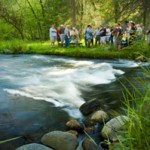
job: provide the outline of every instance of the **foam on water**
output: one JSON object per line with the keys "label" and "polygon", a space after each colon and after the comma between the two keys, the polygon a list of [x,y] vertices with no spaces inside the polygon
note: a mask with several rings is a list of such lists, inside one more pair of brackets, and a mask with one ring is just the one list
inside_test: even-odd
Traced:
{"label": "foam on water", "polygon": [[139,67],[141,63],[130,60],[126,60],[120,59],[117,61],[115,62],[117,63],[112,63],[113,66],[118,67],[131,68]]}
{"label": "foam on water", "polygon": [[34,96],[28,93],[26,93],[23,91],[11,89],[5,89],[3,90],[13,95],[17,95],[15,96],[19,95],[17,96],[22,96],[30,98],[37,100],[44,100],[52,103],[57,107],[59,107],[62,106],[60,107],[65,106],[61,103],[56,101],[51,98],[46,97],[42,97]]}
{"label": "foam on water", "polygon": [[[44,100],[49,102],[53,104],[57,107],[63,107],[69,114],[74,116],[76,114],[76,116],[80,115],[79,113],[73,113],[78,110],[77,108],[81,106],[85,102],[82,96],[82,90],[86,90],[86,91],[90,90],[90,86],[101,84],[107,84],[117,79],[116,75],[122,75],[124,72],[118,69],[114,69],[112,63],[99,62],[95,62],[91,60],[85,61],[70,59],[42,56],[36,56],[28,57],[21,62],[21,59],[19,59],[19,65],[17,61],[12,63],[13,69],[8,62],[9,70],[5,69],[5,74],[10,74],[4,78],[5,80],[10,79],[15,88],[4,87],[4,91],[10,94],[15,96],[17,95],[34,99],[35,100]],[[24,67],[24,62],[28,63],[28,60],[30,60],[29,63],[31,63],[31,59],[35,59],[39,61],[38,66],[41,62],[41,66],[35,68],[37,61],[32,61],[32,65],[26,64]],[[45,66],[46,61],[49,64]],[[70,110],[66,109],[70,107]],[[15,66],[16,62],[18,64]],[[42,65],[43,61],[44,65]]]}
{"label": "foam on water", "polygon": [[[18,94],[22,96],[30,97],[30,98],[48,101],[52,103],[57,106],[62,106],[66,105],[78,107],[84,103],[84,101],[81,96],[81,92],[79,88],[79,86],[90,85],[102,84],[106,84],[111,82],[116,79],[115,74],[120,74],[120,76],[123,72],[119,70],[113,69],[110,64],[106,63],[97,64],[93,65],[91,62],[92,65],[84,68],[67,68],[57,67],[51,68],[51,67],[44,69],[42,68],[41,72],[37,74],[30,76],[31,74],[22,78],[21,77],[22,81],[18,78],[14,81],[20,85],[20,81],[22,85],[23,83],[23,87],[19,89],[5,89],[5,91],[11,94]],[[17,81],[18,79],[19,83]]]}

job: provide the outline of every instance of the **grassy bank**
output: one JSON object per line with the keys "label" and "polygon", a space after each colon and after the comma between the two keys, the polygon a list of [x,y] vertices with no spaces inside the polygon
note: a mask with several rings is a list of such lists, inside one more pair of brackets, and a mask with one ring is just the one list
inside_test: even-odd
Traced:
{"label": "grassy bank", "polygon": [[13,40],[11,41],[1,41],[0,44],[0,53],[15,54],[21,53],[26,54],[33,54],[31,53],[38,54],[42,54],[57,55],[66,56],[77,57],[96,58],[121,58],[134,59],[140,55],[143,55],[147,57],[150,57],[150,47],[145,43],[147,42],[138,42],[134,43],[134,45],[126,47],[120,50],[115,49],[114,47],[109,45],[104,46],[100,46],[88,48],[84,47],[86,46],[78,47],[68,47],[66,48],[60,47],[57,45],[54,47],[50,47],[49,41],[25,41],[17,40]]}

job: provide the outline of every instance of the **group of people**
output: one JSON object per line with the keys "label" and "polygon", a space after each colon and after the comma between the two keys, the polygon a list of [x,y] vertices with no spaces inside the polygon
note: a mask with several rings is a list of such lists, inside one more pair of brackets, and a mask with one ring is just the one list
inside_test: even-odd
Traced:
{"label": "group of people", "polygon": [[65,25],[60,25],[56,30],[54,26],[55,25],[52,25],[49,30],[50,44],[51,47],[55,45],[54,44],[57,40],[58,44],[58,45],[67,47],[72,40],[74,43],[78,43],[79,34],[77,29],[74,26],[71,30],[69,27],[69,25],[63,26]]}
{"label": "group of people", "polygon": [[85,31],[85,45],[88,47],[90,47],[90,45],[94,45],[94,37],[95,39],[95,47],[97,44],[101,45],[99,44],[103,45],[110,44],[114,45],[117,49],[121,49],[123,47],[133,44],[134,41],[139,40],[144,40],[145,38],[145,34],[147,34],[147,42],[150,46],[150,27],[148,27],[148,29],[145,33],[145,29],[143,25],[141,24],[136,24],[132,21],[125,21],[123,24],[119,23],[116,24],[112,27],[107,26],[103,26],[97,27],[97,29],[93,31],[91,25],[88,25]]}
{"label": "group of people", "polygon": [[[92,45],[96,45],[94,46],[100,45],[104,45],[109,44],[114,45],[117,49],[121,49],[123,47],[133,44],[134,41],[139,40],[144,40],[145,38],[145,33],[147,36],[147,42],[150,46],[150,25],[146,31],[144,27],[142,24],[136,24],[132,21],[126,21],[123,23],[118,23],[113,26],[114,27],[104,26],[100,26],[93,30],[91,25],[88,25],[84,32],[84,36],[85,44],[86,47],[90,47]],[[53,24],[49,30],[50,42],[50,44],[52,47],[57,40],[58,44],[58,45],[68,47],[70,42],[77,43],[78,43],[79,37],[79,32],[76,27],[74,27],[70,28],[69,25],[63,26],[65,25],[60,25],[56,30]]]}

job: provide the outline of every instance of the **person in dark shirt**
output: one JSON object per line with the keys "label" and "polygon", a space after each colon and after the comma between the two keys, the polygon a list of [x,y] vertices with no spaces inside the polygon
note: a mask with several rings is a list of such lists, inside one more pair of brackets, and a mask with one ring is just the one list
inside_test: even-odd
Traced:
{"label": "person in dark shirt", "polygon": [[61,42],[60,37],[60,28],[59,26],[56,30],[57,40],[59,46],[59,44],[60,40]]}
{"label": "person in dark shirt", "polygon": [[64,31],[65,31],[64,25],[61,25],[60,28],[60,38],[61,46],[63,46],[65,39],[65,35]]}
{"label": "person in dark shirt", "polygon": [[100,33],[100,43],[105,45],[106,43],[106,28],[103,26],[101,26]]}

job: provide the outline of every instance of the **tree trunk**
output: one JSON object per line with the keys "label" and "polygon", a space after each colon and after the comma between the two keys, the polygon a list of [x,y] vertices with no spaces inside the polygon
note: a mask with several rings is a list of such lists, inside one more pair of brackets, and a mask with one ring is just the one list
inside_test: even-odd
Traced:
{"label": "tree trunk", "polygon": [[113,1],[114,5],[114,9],[115,17],[114,15],[115,23],[117,23],[119,19],[119,4],[118,0],[115,0]]}
{"label": "tree trunk", "polygon": [[143,0],[142,2],[143,12],[143,24],[145,27],[147,20],[148,7],[147,4],[148,6],[147,0]]}
{"label": "tree trunk", "polygon": [[34,17],[37,22],[38,27],[39,31],[39,38],[43,38],[42,35],[42,29],[41,24],[32,6],[30,2],[28,1],[30,0],[27,0],[27,2],[29,5]]}
{"label": "tree trunk", "polygon": [[84,9],[84,0],[82,0],[81,4],[80,5],[80,15],[79,13],[80,17],[80,37],[82,37],[83,27],[83,23]]}
{"label": "tree trunk", "polygon": [[75,26],[76,24],[76,4],[75,0],[71,0],[72,10],[72,25]]}
{"label": "tree trunk", "polygon": [[[44,1],[40,0],[40,5],[42,10],[43,22],[44,29],[43,34],[44,32],[43,37],[44,41],[45,40],[47,36],[47,27],[46,23],[45,10],[43,3],[43,2]],[[46,30],[45,31],[45,29],[46,29]]]}

